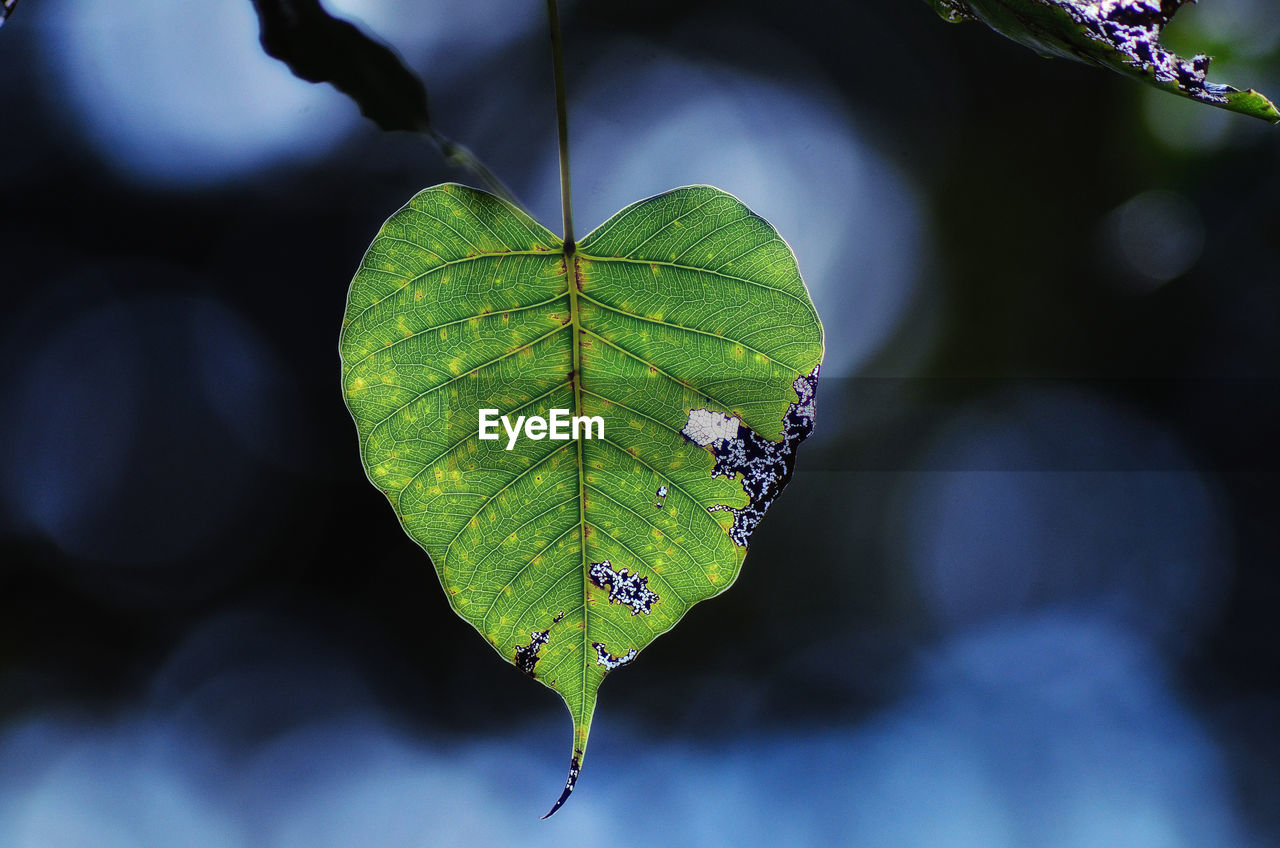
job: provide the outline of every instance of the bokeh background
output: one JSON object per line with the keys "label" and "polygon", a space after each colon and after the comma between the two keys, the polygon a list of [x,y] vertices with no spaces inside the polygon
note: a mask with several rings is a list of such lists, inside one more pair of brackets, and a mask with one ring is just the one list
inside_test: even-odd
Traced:
{"label": "bokeh background", "polygon": [[[558,698],[503,663],[447,606],[429,564],[364,477],[338,383],[337,337],[348,280],[380,223],[419,188],[455,177],[419,137],[382,133],[331,87],[307,85],[261,52],[249,0],[24,0],[0,34],[0,356],[0,847],[197,848],[594,844],[1200,848],[1280,845],[1280,395],[1280,129],[1174,98],[1102,71],[1040,58],[976,25],[946,26],[922,3],[613,0],[565,6],[576,214],[583,233],[628,202],[685,183],[713,183],[741,197],[791,240],[828,330],[818,426],[788,490],[756,535],[742,577],[604,686],[583,778],[573,799],[553,820],[537,821],[561,788],[571,727]],[[553,100],[543,4],[534,0],[330,0],[327,6],[382,35],[428,83],[437,127],[472,147],[550,227],[558,222]],[[1212,78],[1280,95],[1280,16],[1268,0],[1210,0],[1181,12],[1166,40],[1216,55]]]}

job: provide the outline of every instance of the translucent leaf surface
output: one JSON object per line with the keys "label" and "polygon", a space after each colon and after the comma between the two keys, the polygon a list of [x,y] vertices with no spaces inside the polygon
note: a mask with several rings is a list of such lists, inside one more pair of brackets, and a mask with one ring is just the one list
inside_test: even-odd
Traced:
{"label": "translucent leaf surface", "polygon": [[[791,475],[797,446],[811,431],[822,344],[821,326],[790,249],[773,228],[733,197],[711,187],[684,187],[625,208],[571,250],[516,208],[486,193],[452,184],[424,190],[386,223],[369,249],[351,287],[341,340],[343,388],[359,432],[361,454],[370,480],[386,494],[409,535],[429,553],[451,604],[510,663],[562,694],[574,721],[570,778],[552,813],[571,793],[584,755],[598,688],[607,674],[629,663],[694,604],[724,591],[737,578],[752,532]],[[590,425],[568,440],[510,435],[500,426],[497,440],[479,439],[480,409],[496,409],[513,424],[519,415],[549,418],[553,409],[602,420],[603,437]]]}
{"label": "translucent leaf surface", "polygon": [[1203,103],[1279,123],[1280,112],[1267,97],[1251,89],[1246,91],[1207,80],[1210,57],[1200,54],[1185,60],[1160,45],[1161,32],[1186,0],[927,0],[942,17],[951,22],[976,20],[1044,55],[1069,58],[1104,67],[1142,80],[1154,86]]}

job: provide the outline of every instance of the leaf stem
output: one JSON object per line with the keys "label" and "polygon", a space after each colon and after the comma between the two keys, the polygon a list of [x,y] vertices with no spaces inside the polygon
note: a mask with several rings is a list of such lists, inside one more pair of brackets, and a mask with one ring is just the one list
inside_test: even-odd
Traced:
{"label": "leaf stem", "polygon": [[564,236],[564,248],[566,255],[571,255],[576,247],[573,230],[570,177],[567,111],[562,42],[557,0],[547,0],[554,72],[558,127],[560,174]]}
{"label": "leaf stem", "polygon": [[436,147],[448,165],[469,172],[479,180],[484,188],[524,211],[528,211],[507,185],[472,152],[466,147],[445,136],[433,128],[429,127],[424,131]]}

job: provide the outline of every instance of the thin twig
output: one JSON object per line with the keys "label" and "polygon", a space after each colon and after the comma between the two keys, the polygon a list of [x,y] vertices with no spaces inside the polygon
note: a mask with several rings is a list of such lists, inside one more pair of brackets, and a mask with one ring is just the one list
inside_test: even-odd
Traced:
{"label": "thin twig", "polygon": [[558,126],[560,173],[565,250],[566,254],[572,254],[576,245],[574,237],[571,200],[568,130],[563,59],[563,51],[557,0],[547,0],[553,58]]}
{"label": "thin twig", "polygon": [[425,132],[437,147],[441,155],[449,165],[467,171],[476,177],[486,189],[520,209],[529,212],[515,195],[497,175],[466,147],[450,139],[434,129],[430,129]]}

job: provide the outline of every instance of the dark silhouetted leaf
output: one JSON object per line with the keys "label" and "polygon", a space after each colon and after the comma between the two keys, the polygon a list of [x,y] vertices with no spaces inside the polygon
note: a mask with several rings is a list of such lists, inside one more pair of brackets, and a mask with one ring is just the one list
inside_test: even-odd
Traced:
{"label": "dark silhouetted leaf", "polygon": [[1156,87],[1203,103],[1274,122],[1280,122],[1280,112],[1268,98],[1251,89],[1246,91],[1206,80],[1210,58],[1202,54],[1184,60],[1159,44],[1163,29],[1186,0],[927,0],[942,17],[951,22],[976,20],[1045,56],[1064,57],[1104,67],[1141,80]]}
{"label": "dark silhouetted leaf", "polygon": [[260,24],[260,41],[267,54],[285,63],[296,76],[313,83],[327,82],[353,99],[363,114],[384,130],[430,131],[426,88],[420,79],[408,69],[391,49],[362,32],[354,24],[331,17],[316,0],[253,0]]}

